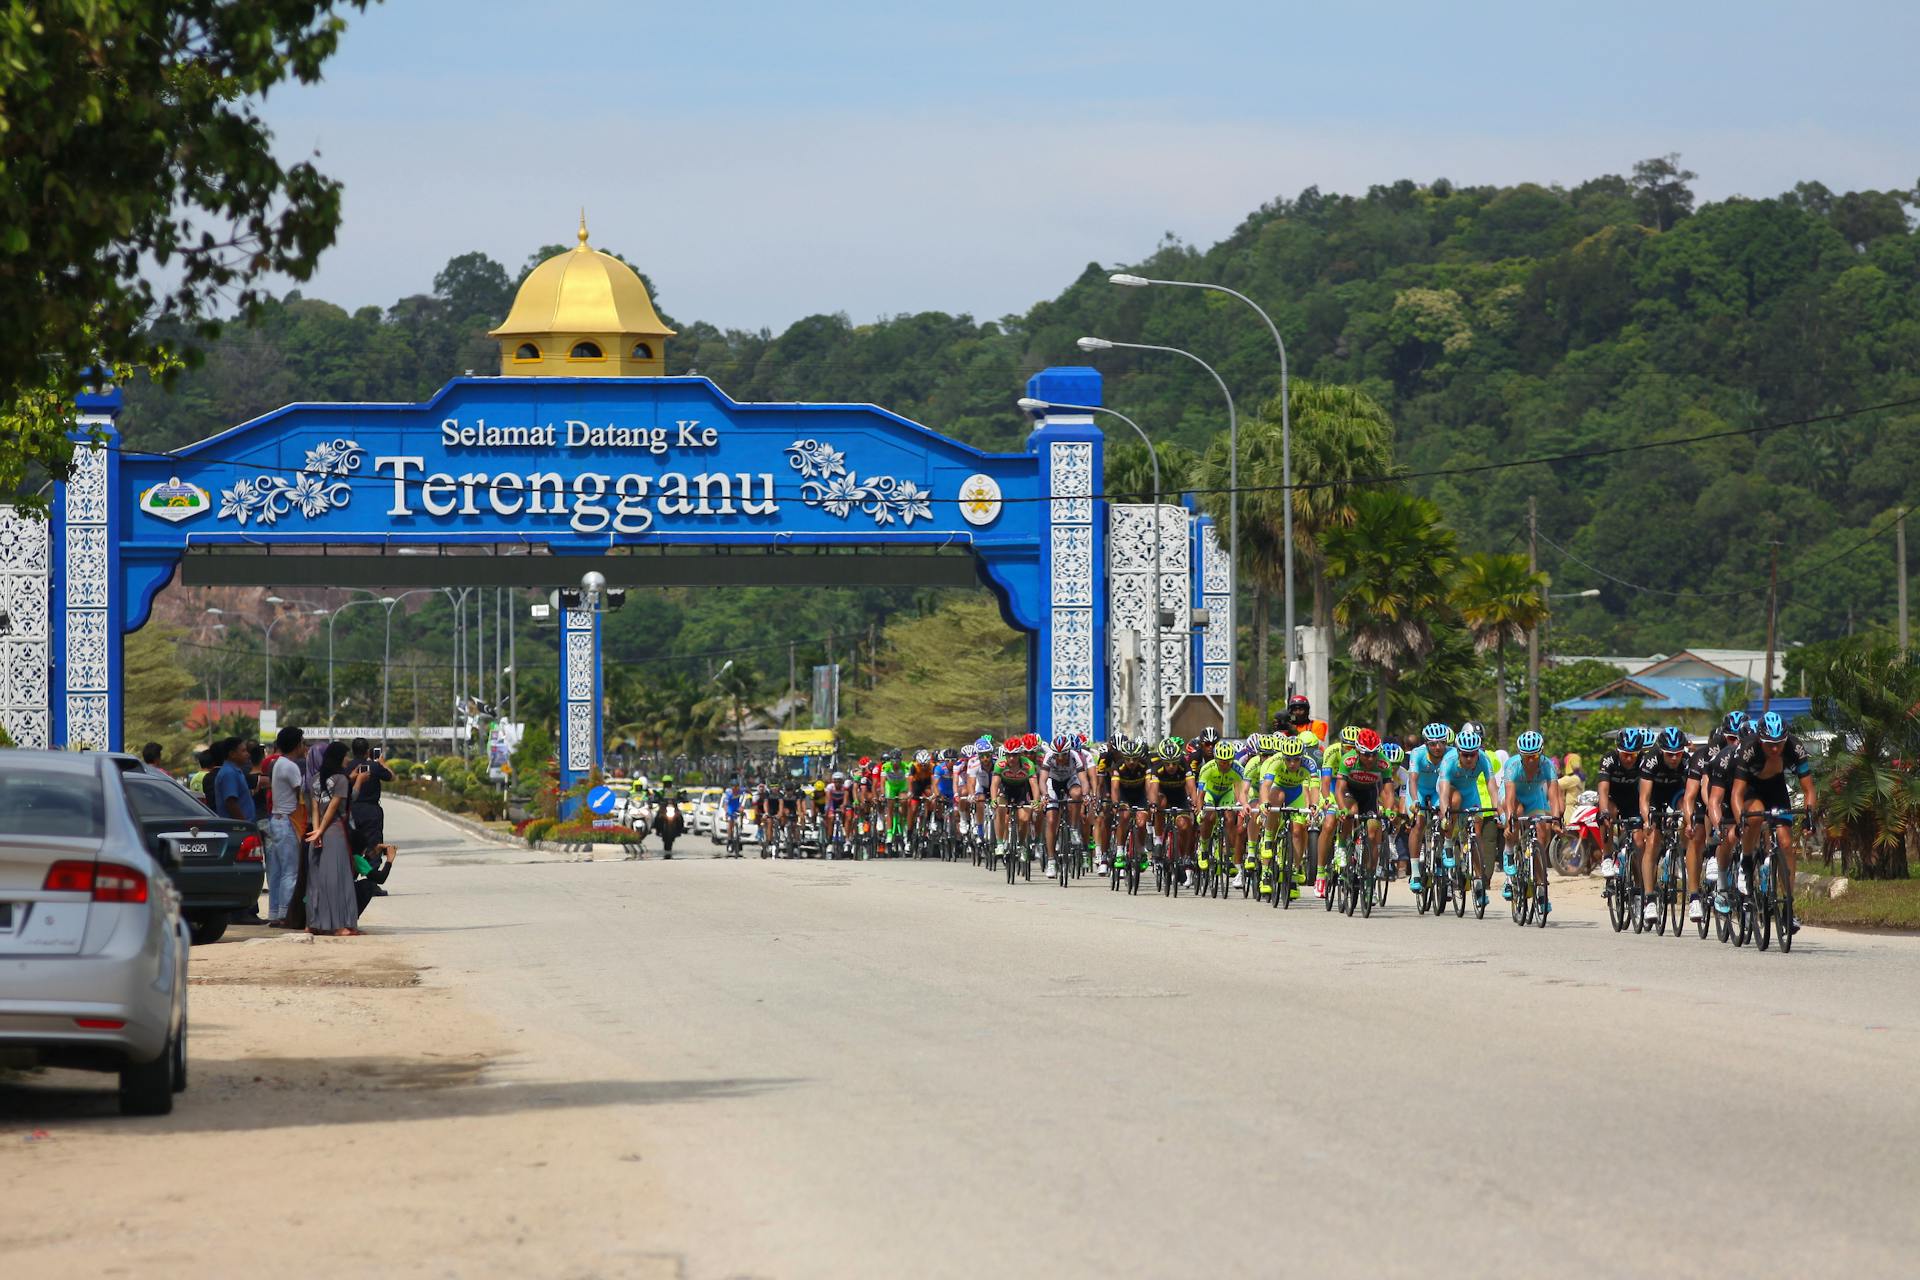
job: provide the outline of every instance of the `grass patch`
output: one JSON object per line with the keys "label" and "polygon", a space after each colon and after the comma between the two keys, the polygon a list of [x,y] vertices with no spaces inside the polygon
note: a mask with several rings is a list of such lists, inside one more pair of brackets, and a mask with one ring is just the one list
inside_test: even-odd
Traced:
{"label": "grass patch", "polygon": [[1829,899],[1823,894],[1796,895],[1795,909],[1803,922],[1824,925],[1920,930],[1920,879],[1876,881],[1854,879],[1850,881],[1848,891],[1838,899]]}

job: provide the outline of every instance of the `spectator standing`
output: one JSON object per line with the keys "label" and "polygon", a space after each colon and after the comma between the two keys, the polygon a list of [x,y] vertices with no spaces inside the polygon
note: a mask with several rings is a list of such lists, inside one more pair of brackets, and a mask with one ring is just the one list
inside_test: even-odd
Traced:
{"label": "spectator standing", "polygon": [[383,783],[393,781],[395,776],[379,757],[379,748],[370,748],[367,738],[357,738],[352,741],[352,757],[347,769],[354,782],[350,814],[353,851],[371,863],[387,852],[384,834],[384,811],[381,803]]}
{"label": "spectator standing", "polygon": [[346,744],[335,740],[327,746],[321,763],[318,802],[321,807],[319,819],[307,838],[307,932],[324,936],[356,936],[359,932],[351,850],[346,833],[354,783],[345,770]]}
{"label": "spectator standing", "polygon": [[162,745],[156,742],[149,742],[142,747],[141,755],[144,772],[172,781],[176,780],[160,763],[164,753]]}
{"label": "spectator standing", "polygon": [[248,774],[251,758],[244,739],[231,737],[218,741],[209,751],[218,762],[211,786],[212,808],[221,816],[251,823],[258,821]]}
{"label": "spectator standing", "polygon": [[276,739],[276,753],[270,772],[270,815],[268,826],[266,869],[269,905],[268,926],[286,928],[288,908],[295,894],[301,854],[305,787],[305,775],[302,763],[307,753],[303,729],[292,725],[281,728]]}

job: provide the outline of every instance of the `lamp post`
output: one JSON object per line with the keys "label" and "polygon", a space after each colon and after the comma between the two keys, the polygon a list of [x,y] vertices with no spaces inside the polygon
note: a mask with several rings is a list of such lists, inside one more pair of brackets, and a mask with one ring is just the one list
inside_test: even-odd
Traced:
{"label": "lamp post", "polygon": [[1017,400],[1017,406],[1027,413],[1043,413],[1054,411],[1107,415],[1120,419],[1135,431],[1145,447],[1152,466],[1154,498],[1153,537],[1154,569],[1149,613],[1153,621],[1151,662],[1152,682],[1152,734],[1156,739],[1161,736],[1164,698],[1161,683],[1160,626],[1161,562],[1161,477],[1157,456],[1147,435],[1132,419],[1116,410],[1100,406],[1062,404],[1026,397]]}
{"label": "lamp post", "polygon": [[1128,287],[1162,286],[1195,288],[1223,293],[1238,299],[1254,310],[1266,324],[1278,350],[1281,376],[1280,394],[1283,436],[1283,558],[1286,682],[1290,688],[1296,649],[1294,617],[1294,541],[1290,452],[1290,409],[1287,356],[1285,347],[1276,325],[1266,311],[1246,295],[1225,286],[1211,283],[1158,279],[1123,273],[1110,274],[1110,283]]}
{"label": "lamp post", "polygon": [[1083,351],[1091,352],[1116,348],[1177,354],[1191,360],[1205,370],[1218,385],[1225,399],[1229,416],[1230,487],[1229,504],[1228,583],[1229,601],[1228,633],[1230,645],[1225,733],[1228,738],[1237,737],[1237,618],[1238,592],[1237,588],[1238,548],[1237,414],[1232,396],[1225,382],[1211,365],[1193,353],[1174,347],[1113,341],[1090,336],[1080,338],[1076,345]]}
{"label": "lamp post", "polygon": [[[1538,689],[1539,663],[1530,663],[1529,680],[1529,710],[1530,728],[1538,730],[1539,726],[1538,713]],[[1575,592],[1563,593],[1548,593],[1546,600],[1598,598],[1602,593],[1596,587]],[[1551,614],[1547,614],[1546,625],[1550,628]]]}
{"label": "lamp post", "polygon": [[426,587],[406,590],[395,596],[380,598],[378,602],[384,606],[386,615],[384,632],[381,715],[381,739],[383,750],[386,746],[389,723],[390,692],[391,632],[392,615],[396,605],[415,594],[430,594],[437,591],[446,594],[451,602],[455,599],[452,590],[444,587]]}
{"label": "lamp post", "polygon": [[327,716],[329,732],[334,728],[335,710],[334,661],[334,626],[339,618],[348,608],[364,604],[381,604],[385,598],[379,597],[350,600],[332,610],[328,622],[328,695]]}

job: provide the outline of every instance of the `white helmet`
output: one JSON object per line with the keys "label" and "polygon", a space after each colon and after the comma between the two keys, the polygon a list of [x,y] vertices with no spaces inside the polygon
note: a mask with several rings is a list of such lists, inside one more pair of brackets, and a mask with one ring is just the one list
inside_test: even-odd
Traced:
{"label": "white helmet", "polygon": [[838,770],[834,770],[831,776],[831,780],[835,782],[844,782],[846,778],[845,772]]}
{"label": "white helmet", "polygon": [[932,757],[930,750],[922,749],[916,752],[914,758],[915,765],[925,765],[931,763]]}

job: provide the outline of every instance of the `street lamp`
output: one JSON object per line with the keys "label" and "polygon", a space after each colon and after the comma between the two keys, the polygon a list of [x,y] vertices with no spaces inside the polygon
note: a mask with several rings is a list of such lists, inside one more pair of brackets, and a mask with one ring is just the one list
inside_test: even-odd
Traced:
{"label": "street lamp", "polygon": [[357,605],[382,603],[388,598],[380,597],[350,600],[331,611],[328,623],[328,696],[327,715],[329,732],[333,729],[336,710],[334,672],[334,627],[339,617],[348,609]]}
{"label": "street lamp", "polygon": [[[1536,655],[1530,657],[1528,677],[1529,727],[1535,730],[1539,729],[1539,705],[1538,696],[1539,664]],[[1580,599],[1597,598],[1602,594],[1597,587],[1579,591],[1564,593],[1548,593],[1546,600]],[[1550,627],[1551,617],[1550,611],[1546,617],[1546,624]],[[1530,642],[1530,650],[1536,648]]]}
{"label": "street lamp", "polygon": [[1238,592],[1237,588],[1238,548],[1237,414],[1232,396],[1224,381],[1213,367],[1193,353],[1174,347],[1113,341],[1085,335],[1076,344],[1082,351],[1093,352],[1115,348],[1176,354],[1193,361],[1212,377],[1223,393],[1229,416],[1230,451],[1228,577],[1229,607],[1228,632],[1230,646],[1225,733],[1228,738],[1237,737],[1237,616]]}
{"label": "street lamp", "polygon": [[397,596],[381,598],[379,602],[385,607],[386,618],[383,651],[381,741],[384,750],[389,725],[391,644],[391,620],[395,606],[413,594],[429,594],[437,591],[446,594],[452,603],[455,599],[452,589],[443,587],[426,587],[406,590]]}
{"label": "street lamp", "polygon": [[1164,286],[1197,288],[1227,294],[1250,306],[1264,321],[1272,336],[1279,354],[1281,378],[1280,394],[1283,435],[1283,560],[1287,679],[1290,686],[1296,650],[1294,601],[1292,484],[1290,456],[1290,414],[1287,358],[1285,346],[1276,326],[1266,311],[1244,294],[1219,284],[1149,278],[1126,273],[1114,273],[1109,278],[1112,284],[1128,287]]}
{"label": "street lamp", "polygon": [[1162,689],[1160,644],[1161,632],[1161,477],[1157,456],[1147,435],[1132,419],[1116,410],[1100,406],[1061,404],[1024,396],[1016,402],[1020,409],[1033,415],[1056,411],[1107,415],[1118,418],[1132,428],[1142,441],[1152,466],[1154,498],[1153,537],[1154,570],[1150,606],[1152,621],[1152,735],[1156,740],[1161,736],[1164,696]]}

